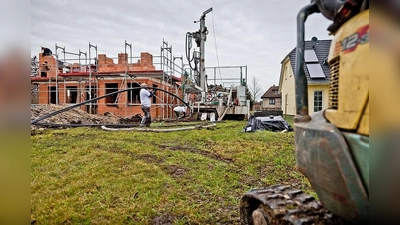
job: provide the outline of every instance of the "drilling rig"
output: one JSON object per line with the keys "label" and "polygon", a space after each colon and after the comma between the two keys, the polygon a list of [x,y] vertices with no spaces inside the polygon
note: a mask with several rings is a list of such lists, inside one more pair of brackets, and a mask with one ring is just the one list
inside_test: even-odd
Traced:
{"label": "drilling rig", "polygon": [[[200,23],[200,29],[194,32],[187,32],[185,44],[186,58],[190,67],[190,75],[193,71],[193,76],[189,76],[189,73],[186,73],[184,84],[185,88],[184,92],[193,108],[193,112],[197,112],[200,114],[210,114],[210,120],[213,117],[219,121],[224,118],[241,119],[248,118],[250,109],[249,108],[250,102],[247,98],[246,92],[247,72],[247,66],[231,66],[205,67],[205,45],[209,31],[205,24],[205,18],[208,13],[212,12],[212,8],[208,8],[201,16],[199,20],[193,23]],[[235,78],[222,78],[222,76],[217,79],[214,72],[214,84],[209,84],[207,71],[214,70],[229,69],[237,70]],[[197,49],[193,48],[192,43],[194,39]],[[224,81],[229,80],[230,85],[226,85]]]}

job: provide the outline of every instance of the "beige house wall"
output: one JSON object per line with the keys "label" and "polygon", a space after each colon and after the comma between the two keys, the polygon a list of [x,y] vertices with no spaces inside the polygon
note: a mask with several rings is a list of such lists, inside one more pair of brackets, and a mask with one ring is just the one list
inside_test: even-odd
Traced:
{"label": "beige house wall", "polygon": [[295,115],[295,84],[293,72],[293,69],[290,63],[290,60],[287,58],[282,64],[280,81],[279,90],[281,93],[282,110],[284,115]]}
{"label": "beige house wall", "polygon": [[282,102],[281,98],[275,98],[275,103],[276,104],[272,105],[271,106],[269,102],[270,98],[263,98],[262,101],[262,108],[264,109],[268,109],[281,110],[282,105],[281,100]]}

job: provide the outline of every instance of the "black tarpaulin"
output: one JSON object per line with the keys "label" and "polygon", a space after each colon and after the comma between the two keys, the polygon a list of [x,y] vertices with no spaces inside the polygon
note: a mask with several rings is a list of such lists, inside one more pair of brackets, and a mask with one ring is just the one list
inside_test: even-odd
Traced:
{"label": "black tarpaulin", "polygon": [[280,116],[258,117],[251,116],[249,119],[247,124],[243,131],[244,132],[250,132],[266,130],[271,131],[277,132],[286,131],[293,131],[293,128],[287,123],[288,122],[281,117],[283,116]]}

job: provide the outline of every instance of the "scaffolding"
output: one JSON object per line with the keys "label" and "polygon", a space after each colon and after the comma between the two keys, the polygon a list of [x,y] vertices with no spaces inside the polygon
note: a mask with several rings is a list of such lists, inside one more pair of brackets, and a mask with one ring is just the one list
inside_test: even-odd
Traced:
{"label": "scaffolding", "polygon": [[[65,48],[55,44],[55,54],[51,54],[55,59],[55,77],[48,77],[48,79],[37,79],[39,68],[38,63],[32,59],[31,83],[36,86],[32,88],[31,93],[41,91],[47,91],[40,88],[41,85],[48,86],[47,100],[47,104],[65,104],[72,104],[82,102],[93,98],[99,96],[100,92],[103,94],[115,89],[114,87],[104,87],[102,91],[99,88],[99,80],[119,80],[117,91],[140,86],[139,80],[145,79],[155,81],[160,84],[161,88],[176,95],[183,86],[180,80],[184,78],[184,71],[183,56],[173,56],[172,49],[164,39],[158,56],[152,56],[153,64],[155,70],[143,73],[132,71],[134,60],[141,59],[140,57],[134,57],[132,53],[132,43],[128,43],[125,39],[124,48],[124,57],[127,56],[125,61],[124,69],[119,72],[99,73],[98,52],[97,45],[93,45],[89,42],[88,51],[68,52]],[[163,91],[161,96],[154,96],[158,100],[153,102],[157,109],[160,108],[162,113],[161,118],[164,119],[173,117],[173,108],[177,103],[175,97],[165,96]],[[132,106],[139,106],[140,102],[135,97],[131,90],[125,93],[126,99],[122,102],[120,92],[113,100],[115,105],[124,106],[124,111],[123,116],[128,117],[136,115],[132,110]],[[90,113],[97,113],[98,102],[90,102],[83,109]],[[116,57],[106,57],[113,61],[117,59]],[[77,61],[79,69],[73,67]],[[91,56],[93,48],[95,51],[95,56]],[[94,65],[91,64],[94,60]]]}
{"label": "scaffolding", "polygon": [[35,56],[31,58],[31,77],[34,77],[39,76],[39,61],[37,57]]}

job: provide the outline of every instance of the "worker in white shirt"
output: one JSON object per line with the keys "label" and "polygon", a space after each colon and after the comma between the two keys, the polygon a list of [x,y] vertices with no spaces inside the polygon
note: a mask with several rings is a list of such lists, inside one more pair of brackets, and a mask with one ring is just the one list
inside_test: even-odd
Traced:
{"label": "worker in white shirt", "polygon": [[152,90],[150,89],[146,83],[142,83],[141,86],[140,94],[141,108],[144,114],[140,126],[142,127],[147,126],[145,127],[150,127],[151,121],[151,116],[150,111],[151,103],[153,95],[154,95]]}
{"label": "worker in white shirt", "polygon": [[176,115],[177,119],[179,119],[186,116],[187,107],[185,106],[178,106],[174,108],[174,111]]}

